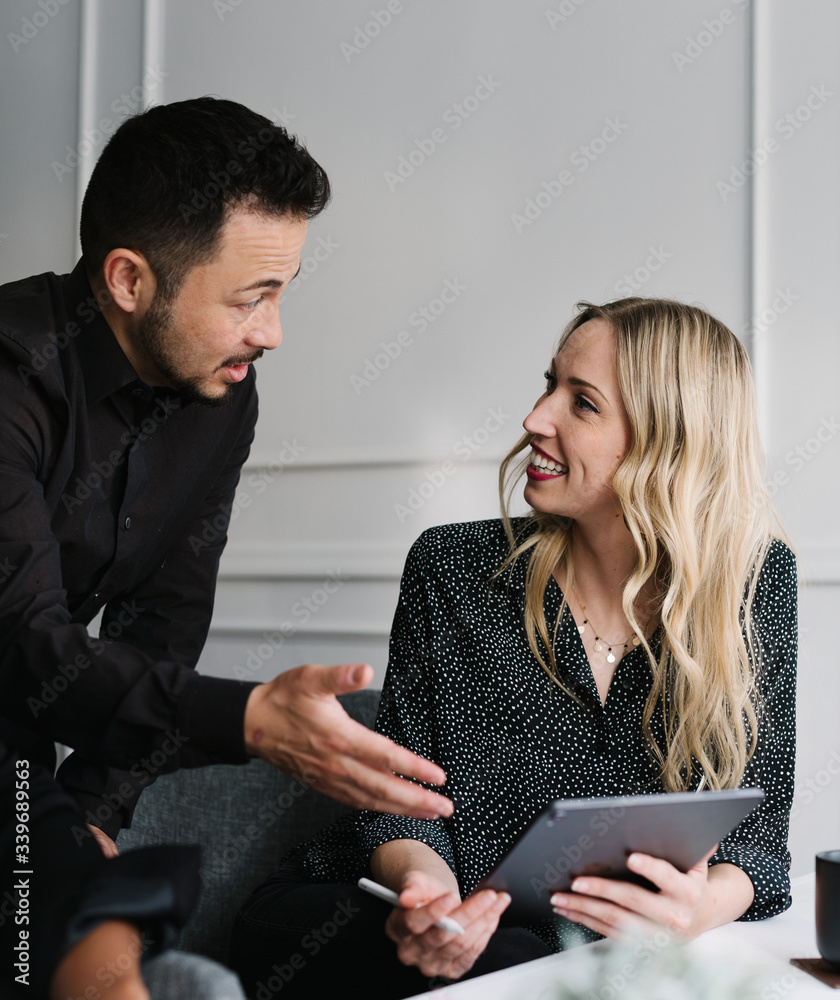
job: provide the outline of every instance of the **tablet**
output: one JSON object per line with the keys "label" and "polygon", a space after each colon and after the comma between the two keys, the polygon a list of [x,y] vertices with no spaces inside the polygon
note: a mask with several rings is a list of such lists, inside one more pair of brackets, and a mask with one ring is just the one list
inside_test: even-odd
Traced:
{"label": "tablet", "polygon": [[490,873],[480,881],[475,891],[486,888],[510,892],[512,901],[505,916],[517,920],[553,917],[550,899],[552,892],[568,890],[574,878],[585,874],[631,881],[656,891],[654,884],[627,869],[624,859],[634,851],[665,859],[685,873],[764,799],[764,792],[756,787],[730,790],[559,800],[554,801],[539,814]]}

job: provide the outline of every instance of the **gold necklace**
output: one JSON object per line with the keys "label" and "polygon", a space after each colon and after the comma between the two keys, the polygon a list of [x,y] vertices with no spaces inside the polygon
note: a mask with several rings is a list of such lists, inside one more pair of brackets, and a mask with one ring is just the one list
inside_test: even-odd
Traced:
{"label": "gold necklace", "polygon": [[577,626],[580,635],[583,636],[588,625],[595,633],[593,648],[595,652],[601,652],[605,643],[607,644],[606,661],[611,664],[615,663],[617,658],[612,651],[614,646],[623,645],[621,656],[625,654],[631,642],[634,647],[640,645],[641,639],[635,631],[622,642],[618,641],[611,643],[601,638],[594,626],[589,620],[586,614],[586,608],[572,585],[572,590],[584,614],[583,624]]}

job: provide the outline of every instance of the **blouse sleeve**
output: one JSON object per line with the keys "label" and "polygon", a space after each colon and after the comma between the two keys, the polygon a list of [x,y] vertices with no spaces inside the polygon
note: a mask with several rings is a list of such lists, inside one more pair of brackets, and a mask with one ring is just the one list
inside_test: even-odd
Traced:
{"label": "blouse sleeve", "polygon": [[[432,665],[433,642],[430,625],[430,592],[433,586],[427,549],[422,535],[409,552],[401,583],[399,599],[391,633],[388,666],[375,727],[381,733],[420,756],[439,763],[434,718],[432,689],[428,676]],[[428,845],[444,859],[457,877],[457,873],[452,844],[442,820],[428,821],[364,810],[359,817],[358,828],[362,853],[369,857],[375,848],[394,839],[412,839]]]}
{"label": "blouse sleeve", "polygon": [[757,920],[781,913],[791,905],[789,873],[791,858],[787,845],[790,812],[794,789],[795,739],[795,694],[797,651],[797,577],[795,556],[779,541],[773,543],[760,573],[753,608],[753,618],[762,649],[763,709],[760,719],[756,751],[748,764],[741,783],[742,787],[760,787],[766,793],[763,802],[722,841],[709,865],[728,862],[742,869],[751,879],[756,894],[752,905],[739,919],[746,921]]}

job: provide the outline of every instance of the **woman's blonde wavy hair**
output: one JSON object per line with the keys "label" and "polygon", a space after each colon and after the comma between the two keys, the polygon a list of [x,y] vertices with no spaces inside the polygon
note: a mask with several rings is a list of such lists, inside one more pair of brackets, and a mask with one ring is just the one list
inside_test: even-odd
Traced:
{"label": "woman's blonde wavy hair", "polygon": [[[667,791],[687,790],[695,781],[714,789],[737,787],[755,747],[761,703],[759,685],[762,655],[751,614],[758,574],[773,538],[787,539],[764,484],[765,463],[757,422],[751,367],[744,347],[727,327],[699,308],[663,299],[627,298],[599,306],[584,302],[561,336],[557,352],[577,328],[596,317],[608,321],[615,332],[617,377],[631,428],[631,445],[612,482],[636,551],[636,566],[623,591],[623,610],[632,628],[643,635],[635,610],[637,596],[652,577],[657,587],[654,614],[661,621],[661,650],[658,660],[643,638],[654,680],[643,714],[643,731]],[[572,550],[574,522],[535,511],[536,530],[523,541],[515,537],[509,511],[510,496],[529,459],[517,459],[533,438],[527,433],[504,459],[499,475],[500,497],[511,552],[496,575],[502,575],[521,556],[530,551],[526,576],[525,628],[531,650],[553,681],[574,697],[559,675],[543,606],[544,591],[556,566],[565,563],[569,591],[574,577]],[[663,707],[666,751],[654,740],[650,723],[658,703]],[[553,631],[555,637],[566,606],[565,597]]]}

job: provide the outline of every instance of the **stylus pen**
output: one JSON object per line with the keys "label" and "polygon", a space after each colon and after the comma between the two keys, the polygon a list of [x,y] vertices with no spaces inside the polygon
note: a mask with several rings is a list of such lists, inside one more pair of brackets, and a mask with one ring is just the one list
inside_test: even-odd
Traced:
{"label": "stylus pen", "polygon": [[[398,894],[387,888],[367,878],[360,878],[357,883],[359,888],[395,906],[400,907]],[[458,922],[451,918],[444,916],[435,922],[435,926],[450,932],[458,934],[465,934],[464,930]]]}

